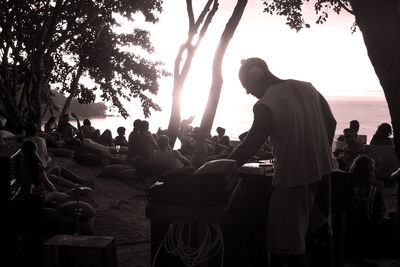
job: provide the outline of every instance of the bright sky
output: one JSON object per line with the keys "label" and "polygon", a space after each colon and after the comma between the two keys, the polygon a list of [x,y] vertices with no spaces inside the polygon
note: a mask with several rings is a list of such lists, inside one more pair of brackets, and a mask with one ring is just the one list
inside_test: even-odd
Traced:
{"label": "bright sky", "polygon": [[[297,33],[286,25],[284,18],[263,13],[262,0],[249,0],[247,8],[226,52],[223,64],[223,73],[224,81],[216,119],[227,118],[235,115],[235,111],[240,110],[240,106],[251,106],[256,99],[247,95],[241,86],[237,75],[241,59],[251,57],[260,57],[266,60],[271,71],[277,76],[284,79],[297,79],[311,82],[324,96],[365,95],[383,95],[380,84],[369,60],[362,36],[359,30],[352,35],[350,28],[354,20],[353,16],[345,12],[341,15],[331,14],[327,23],[321,26],[314,24],[316,17],[311,4],[307,13],[312,15],[307,17],[312,28],[302,30]],[[182,117],[186,118],[192,115],[196,115],[195,124],[200,122],[211,83],[211,69],[214,53],[226,23],[231,15],[236,1],[228,0],[221,0],[220,6],[196,54],[182,94]],[[185,0],[165,0],[164,5],[164,10],[160,17],[159,23],[151,27],[152,40],[156,50],[153,58],[165,62],[167,69],[172,72],[175,59],[180,45],[186,40],[188,23]],[[155,101],[163,107],[163,114],[154,114],[162,123],[161,127],[166,129],[169,119],[173,78],[162,79],[159,93]],[[200,13],[201,9],[195,6],[195,18]],[[195,4],[207,2],[196,0]]]}

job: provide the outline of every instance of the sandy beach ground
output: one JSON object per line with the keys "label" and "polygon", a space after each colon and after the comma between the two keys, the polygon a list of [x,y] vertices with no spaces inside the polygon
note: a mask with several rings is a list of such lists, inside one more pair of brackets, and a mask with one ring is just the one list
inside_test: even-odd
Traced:
{"label": "sandy beach ground", "polygon": [[[150,220],[146,217],[145,212],[147,201],[147,195],[146,191],[152,183],[137,178],[97,177],[103,167],[96,167],[80,165],[70,158],[58,157],[52,156],[51,164],[61,166],[67,168],[77,174],[86,181],[92,181],[94,186],[93,190],[89,194],[87,198],[83,199],[93,205],[96,210],[94,225],[94,235],[103,236],[111,236],[115,238],[117,255],[118,267],[147,267],[151,266],[150,238]],[[398,259],[391,259],[369,260],[361,262],[347,262],[345,266],[350,267],[363,266],[400,267],[400,258]]]}
{"label": "sandy beach ground", "polygon": [[116,178],[117,177],[97,177],[98,173],[104,168],[100,167],[84,166],[78,164],[70,158],[58,157],[53,156],[51,164],[64,167],[74,172],[86,181],[92,181],[94,185],[93,189],[84,200],[88,202],[94,206],[96,210],[94,225],[94,235],[105,236],[111,236],[115,238],[116,244],[118,267],[138,267],[151,266],[150,243],[150,222],[145,215],[145,210],[147,197],[145,189],[149,187],[149,183],[141,180]]}

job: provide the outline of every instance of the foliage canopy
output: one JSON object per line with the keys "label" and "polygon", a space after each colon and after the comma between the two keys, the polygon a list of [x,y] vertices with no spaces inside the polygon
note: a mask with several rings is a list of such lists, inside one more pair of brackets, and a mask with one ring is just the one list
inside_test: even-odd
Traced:
{"label": "foliage canopy", "polygon": [[[264,6],[264,12],[271,14],[275,14],[287,17],[286,18],[286,23],[289,27],[298,31],[305,27],[309,29],[310,25],[304,18],[304,14],[303,9],[304,5],[312,1],[308,0],[269,0],[263,2]],[[314,9],[318,17],[316,21],[317,24],[322,24],[327,21],[329,15],[332,11],[338,15],[343,9],[348,12],[352,13],[350,6],[350,0],[317,0],[311,2],[314,2]],[[354,32],[355,28],[355,24],[353,24],[352,29]]]}
{"label": "foliage canopy", "polygon": [[[162,67],[163,63],[148,59],[153,50],[149,32],[136,26],[135,21],[141,13],[146,22],[155,24],[162,9],[162,0],[115,1],[103,0],[18,0],[12,1],[0,0],[0,114],[18,124],[28,120],[40,122],[42,116],[40,107],[43,103],[54,107],[52,100],[51,88],[70,93],[77,97],[81,103],[92,103],[95,98],[95,91],[99,90],[101,99],[112,103],[125,118],[128,114],[120,99],[139,98],[145,115],[149,116],[152,110],[160,110],[159,106],[151,100],[150,94],[156,94],[159,88],[158,79],[168,74]],[[118,32],[114,29],[120,26],[121,19],[132,22],[135,26],[127,32]],[[77,90],[71,91],[73,80],[77,83]]]}

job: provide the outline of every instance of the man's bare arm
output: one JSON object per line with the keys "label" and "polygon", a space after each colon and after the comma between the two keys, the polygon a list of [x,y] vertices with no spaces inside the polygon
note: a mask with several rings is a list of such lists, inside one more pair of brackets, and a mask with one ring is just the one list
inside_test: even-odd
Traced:
{"label": "man's bare arm", "polygon": [[273,117],[272,113],[270,109],[264,105],[257,105],[254,110],[254,118],[252,126],[243,142],[230,154],[229,158],[237,161],[239,166],[241,166],[247,162],[258,150],[265,142],[268,137],[272,131],[273,127]]}
{"label": "man's bare arm", "polygon": [[77,126],[78,128],[77,127],[78,131],[78,138],[79,138],[81,143],[85,142],[84,141],[85,136],[84,135],[83,131],[81,127],[79,119],[76,114],[72,113],[71,112],[71,116],[76,119]]}

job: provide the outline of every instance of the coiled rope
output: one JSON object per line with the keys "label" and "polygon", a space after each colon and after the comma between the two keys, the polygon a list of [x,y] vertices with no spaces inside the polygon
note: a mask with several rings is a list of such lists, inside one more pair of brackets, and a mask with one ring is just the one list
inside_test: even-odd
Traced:
{"label": "coiled rope", "polygon": [[179,257],[186,266],[195,266],[207,261],[217,255],[221,250],[221,267],[223,266],[224,260],[224,246],[222,230],[218,223],[200,223],[205,225],[205,229],[203,237],[199,237],[200,245],[199,247],[192,247],[190,243],[190,239],[192,227],[192,223],[182,221],[171,223],[169,228],[157,250],[151,267],[155,266],[156,259],[162,247],[169,253]]}

